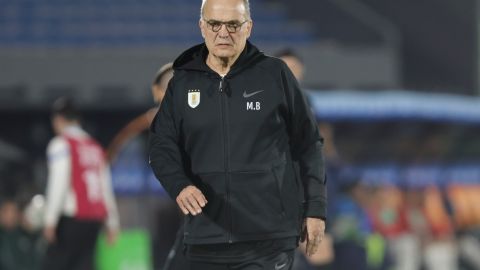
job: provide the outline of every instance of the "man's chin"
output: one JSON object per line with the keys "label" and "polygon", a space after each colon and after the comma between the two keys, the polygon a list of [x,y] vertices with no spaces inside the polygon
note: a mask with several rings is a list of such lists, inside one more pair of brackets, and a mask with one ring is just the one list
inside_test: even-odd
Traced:
{"label": "man's chin", "polygon": [[233,49],[234,48],[228,47],[224,48],[216,48],[214,52],[216,53],[214,54],[220,57],[230,57],[234,55],[235,53]]}

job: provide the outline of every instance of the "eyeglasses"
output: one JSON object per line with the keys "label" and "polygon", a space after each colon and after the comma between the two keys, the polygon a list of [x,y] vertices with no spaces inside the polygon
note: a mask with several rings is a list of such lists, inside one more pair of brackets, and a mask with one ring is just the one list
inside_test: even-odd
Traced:
{"label": "eyeglasses", "polygon": [[231,21],[225,22],[214,20],[204,20],[207,24],[209,29],[213,31],[214,32],[219,32],[223,25],[225,25],[228,32],[231,33],[236,33],[248,20],[242,21],[244,22]]}

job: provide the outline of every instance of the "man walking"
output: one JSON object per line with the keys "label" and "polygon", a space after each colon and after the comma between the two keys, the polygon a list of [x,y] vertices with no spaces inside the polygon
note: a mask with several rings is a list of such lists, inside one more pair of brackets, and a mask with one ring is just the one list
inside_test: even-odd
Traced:
{"label": "man walking", "polygon": [[267,269],[284,270],[291,269],[294,249],[297,245],[299,235],[307,240],[307,254],[314,254],[324,234],[326,210],[325,180],[321,148],[324,140],[319,135],[316,123],[293,75],[283,61],[265,55],[248,41],[253,25],[251,18],[248,0],[204,0],[201,9],[200,29],[205,42],[186,51],[174,61],[174,74],[161,107],[151,127],[150,162],[155,174],[186,216],[184,238],[190,269],[200,270],[227,269]]}

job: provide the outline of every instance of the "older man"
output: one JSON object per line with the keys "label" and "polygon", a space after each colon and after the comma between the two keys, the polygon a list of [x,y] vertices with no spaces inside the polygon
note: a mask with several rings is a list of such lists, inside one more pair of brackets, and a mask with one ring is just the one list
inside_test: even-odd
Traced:
{"label": "older man", "polygon": [[151,127],[150,162],[155,174],[186,216],[184,236],[187,256],[191,269],[269,269],[282,270],[291,269],[293,253],[300,235],[306,238],[308,254],[314,254],[324,234],[326,200],[321,137],[316,124],[294,77],[283,61],[266,56],[248,41],[253,25],[247,0],[205,0],[202,4],[199,26],[205,42],[186,51],[174,61],[174,74],[161,107]]}

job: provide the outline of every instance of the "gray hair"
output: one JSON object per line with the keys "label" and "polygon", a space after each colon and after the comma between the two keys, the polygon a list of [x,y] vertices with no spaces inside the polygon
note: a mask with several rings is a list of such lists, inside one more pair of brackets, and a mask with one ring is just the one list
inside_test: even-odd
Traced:
{"label": "gray hair", "polygon": [[[250,0],[243,0],[243,4],[245,8],[246,14],[246,18],[247,20],[251,20],[250,6],[249,1]],[[202,0],[202,3],[200,13],[200,18],[203,18],[204,12],[204,8],[207,1],[208,0]]]}

